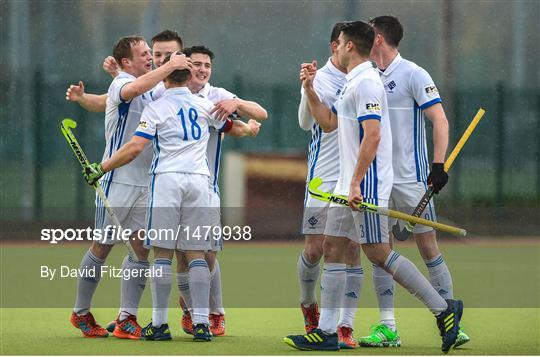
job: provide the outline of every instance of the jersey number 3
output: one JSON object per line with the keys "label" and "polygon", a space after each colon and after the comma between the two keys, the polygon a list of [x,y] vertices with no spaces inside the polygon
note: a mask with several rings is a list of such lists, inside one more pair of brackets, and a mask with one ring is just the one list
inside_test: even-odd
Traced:
{"label": "jersey number 3", "polygon": [[[193,108],[189,108],[188,113],[188,117],[191,129],[191,135],[193,140],[199,140],[201,136],[201,128],[197,121],[198,116],[198,112]],[[182,107],[178,113],[178,115],[180,118],[183,130],[183,140],[185,141],[190,140],[188,136],[188,132],[186,122],[185,113]]]}

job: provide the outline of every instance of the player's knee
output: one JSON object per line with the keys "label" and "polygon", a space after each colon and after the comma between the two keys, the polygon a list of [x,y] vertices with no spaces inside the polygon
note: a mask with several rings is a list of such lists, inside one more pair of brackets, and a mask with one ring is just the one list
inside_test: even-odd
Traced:
{"label": "player's knee", "polygon": [[345,249],[344,251],[343,246],[340,238],[330,238],[325,240],[323,244],[323,253],[325,262],[344,262]]}
{"label": "player's knee", "polygon": [[216,252],[210,251],[212,252],[209,252],[205,253],[205,260],[206,260],[210,271],[213,271],[215,264],[216,258]]}
{"label": "player's knee", "polygon": [[351,266],[359,266],[360,264],[360,248],[359,244],[356,243],[351,241],[348,245],[347,247],[346,254],[346,263]]}
{"label": "player's knee", "polygon": [[414,236],[421,255],[424,260],[430,260],[438,256],[440,253],[436,239],[435,231],[433,230],[428,232],[416,234]]}
{"label": "player's knee", "polygon": [[176,251],[177,263],[177,272],[184,272],[188,270],[188,262],[184,252],[178,251]]}
{"label": "player's knee", "polygon": [[387,257],[390,252],[390,250],[388,246],[388,251],[385,249],[376,245],[363,245],[363,250],[366,256],[371,263],[376,265],[383,268]]}
{"label": "player's knee", "polygon": [[114,245],[111,245],[101,244],[97,242],[93,242],[91,247],[91,251],[93,255],[97,258],[101,260],[105,260],[110,252],[113,246]]}
{"label": "player's knee", "polygon": [[321,244],[306,244],[304,250],[304,256],[310,263],[314,264],[318,262],[321,258],[323,254],[323,245]]}

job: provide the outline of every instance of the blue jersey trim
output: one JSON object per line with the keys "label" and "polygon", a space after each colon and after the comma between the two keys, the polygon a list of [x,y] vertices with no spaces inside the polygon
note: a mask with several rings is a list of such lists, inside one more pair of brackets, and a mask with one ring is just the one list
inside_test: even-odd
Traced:
{"label": "blue jersey trim", "polygon": [[215,158],[214,173],[214,179],[213,186],[214,192],[218,193],[218,188],[217,190],[218,182],[219,168],[220,164],[221,144],[221,132],[218,132],[216,154]]}
{"label": "blue jersey trim", "polygon": [[154,136],[154,142],[153,140],[154,146],[154,152],[153,161],[150,170],[150,174],[155,174],[156,169],[159,161],[160,149],[159,145],[158,134],[157,129],[156,132]]}
{"label": "blue jersey trim", "polygon": [[332,106],[331,110],[332,110],[333,113],[337,115],[337,111],[335,107],[336,106]]}
{"label": "blue jersey trim", "polygon": [[435,98],[435,99],[429,101],[425,103],[418,107],[421,109],[425,109],[435,104],[440,103],[443,101],[439,98]]}
{"label": "blue jersey trim", "polygon": [[365,120],[371,119],[375,119],[380,121],[381,120],[381,116],[377,114],[369,114],[365,115],[357,117],[358,122],[361,122]]}
{"label": "blue jersey trim", "polygon": [[[151,185],[151,192],[149,198],[148,216],[147,229],[147,233],[152,227],[152,220],[153,206],[154,194],[155,180],[156,174],[152,175]],[[151,241],[149,237],[147,236],[145,240],[145,244],[147,245],[151,245]]]}
{"label": "blue jersey trim", "polygon": [[136,131],[134,134],[134,136],[138,136],[151,140],[155,139],[154,138],[154,136],[148,134],[140,131]]}
{"label": "blue jersey trim", "polygon": [[314,123],[313,129],[314,131],[312,135],[312,141],[310,145],[310,161],[309,176],[309,180],[313,179],[314,173],[318,159],[320,151],[321,144],[322,138],[322,128],[318,125]]}

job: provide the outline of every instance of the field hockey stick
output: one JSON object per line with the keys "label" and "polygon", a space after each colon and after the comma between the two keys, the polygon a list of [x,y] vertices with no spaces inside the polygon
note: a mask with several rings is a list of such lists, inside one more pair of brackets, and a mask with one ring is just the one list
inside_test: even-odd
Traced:
{"label": "field hockey stick", "polygon": [[[364,202],[361,202],[358,206],[359,210],[391,217],[432,227],[433,228],[461,236],[466,236],[466,230],[448,225],[413,216],[408,214],[372,204]],[[344,206],[348,206],[348,197],[337,195],[319,190],[319,188],[323,182],[321,178],[318,177],[311,180],[308,185],[309,194],[313,197],[319,200],[338,204]]]}
{"label": "field hockey stick", "polygon": [[[71,129],[75,129],[77,125],[74,120],[67,118],[62,121],[60,127],[63,134],[82,167],[83,171],[91,165],[85,154],[74,135]],[[93,186],[102,202],[114,225],[118,227],[119,232],[121,232],[121,225],[114,210],[111,206],[101,186],[96,182]],[[129,240],[121,240],[127,245],[128,253],[133,261],[138,261],[137,255],[133,249]]]}
{"label": "field hockey stick", "polygon": [[[444,165],[444,170],[448,172],[457,156],[473,132],[485,113],[485,108],[480,108],[449,156]],[[428,205],[434,194],[434,190],[433,186],[429,186],[427,190],[413,211],[412,216],[420,217],[423,212]],[[395,222],[397,223],[392,227],[392,231],[395,238],[400,241],[404,241],[408,239],[416,223],[406,222],[405,227],[400,231],[399,222]]]}

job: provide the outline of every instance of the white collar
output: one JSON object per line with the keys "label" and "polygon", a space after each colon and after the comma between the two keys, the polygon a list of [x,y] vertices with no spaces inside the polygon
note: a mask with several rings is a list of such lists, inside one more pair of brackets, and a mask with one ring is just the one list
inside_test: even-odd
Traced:
{"label": "white collar", "polygon": [[371,68],[373,68],[373,64],[372,62],[368,60],[360,64],[355,67],[345,76],[347,81],[350,81],[355,77],[365,70]]}
{"label": "white collar", "polygon": [[390,75],[391,72],[401,63],[402,59],[401,55],[398,53],[387,68],[383,71],[380,68],[379,70],[380,74],[386,76]]}

